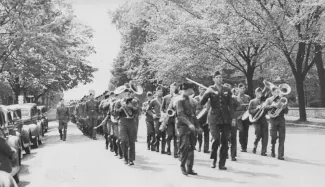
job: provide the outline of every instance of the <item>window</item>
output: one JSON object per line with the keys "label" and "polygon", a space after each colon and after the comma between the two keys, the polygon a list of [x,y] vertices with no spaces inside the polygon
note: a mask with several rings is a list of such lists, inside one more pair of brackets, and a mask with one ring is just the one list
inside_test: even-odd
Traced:
{"label": "window", "polygon": [[25,117],[29,117],[30,113],[30,111],[26,109],[22,109],[24,110],[21,110],[21,116]]}
{"label": "window", "polygon": [[11,112],[8,112],[7,114],[8,122],[12,122],[12,116]]}
{"label": "window", "polygon": [[4,127],[5,123],[5,117],[3,112],[0,112],[0,127]]}

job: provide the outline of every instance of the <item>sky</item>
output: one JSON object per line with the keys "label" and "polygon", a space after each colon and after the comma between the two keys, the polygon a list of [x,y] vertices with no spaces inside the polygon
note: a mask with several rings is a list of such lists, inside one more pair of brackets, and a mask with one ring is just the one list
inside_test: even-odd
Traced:
{"label": "sky", "polygon": [[67,0],[65,1],[73,5],[74,12],[78,20],[78,21],[91,27],[94,31],[94,35],[92,43],[95,46],[96,54],[94,54],[88,58],[91,62],[91,66],[99,69],[95,72],[93,82],[89,84],[85,85],[80,85],[73,89],[64,92],[64,98],[66,101],[71,100],[77,100],[81,99],[84,95],[88,95],[90,90],[95,90],[95,95],[97,96],[101,94],[108,89],[108,84],[111,76],[109,70],[113,64],[113,60],[117,55],[119,51],[120,47],[120,41],[121,37],[118,31],[115,26],[111,24],[111,21],[108,15],[108,10],[114,10],[128,0]]}

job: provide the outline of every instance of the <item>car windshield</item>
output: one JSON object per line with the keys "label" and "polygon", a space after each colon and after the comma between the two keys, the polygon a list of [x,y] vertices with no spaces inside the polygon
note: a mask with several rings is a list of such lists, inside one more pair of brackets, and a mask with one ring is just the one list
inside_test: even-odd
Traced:
{"label": "car windshield", "polygon": [[30,114],[29,110],[23,110],[25,109],[21,110],[21,116],[24,117],[28,117]]}

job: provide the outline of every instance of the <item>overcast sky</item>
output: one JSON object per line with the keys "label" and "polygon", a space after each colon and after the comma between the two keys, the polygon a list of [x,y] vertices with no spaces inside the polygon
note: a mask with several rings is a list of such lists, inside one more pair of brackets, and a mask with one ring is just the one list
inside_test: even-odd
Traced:
{"label": "overcast sky", "polygon": [[93,43],[95,47],[96,52],[97,53],[88,58],[92,62],[91,65],[99,69],[94,75],[94,79],[92,83],[85,85],[80,85],[76,88],[68,91],[64,93],[64,97],[66,101],[71,99],[75,100],[75,99],[79,100],[83,96],[87,94],[88,95],[90,89],[95,90],[95,94],[96,96],[101,94],[108,89],[108,83],[110,78],[110,74],[109,70],[111,67],[113,60],[119,52],[120,44],[120,35],[115,26],[111,24],[110,19],[107,14],[108,10],[114,10],[128,0],[65,0],[72,4],[75,14],[79,21],[92,27],[95,33],[94,34]]}

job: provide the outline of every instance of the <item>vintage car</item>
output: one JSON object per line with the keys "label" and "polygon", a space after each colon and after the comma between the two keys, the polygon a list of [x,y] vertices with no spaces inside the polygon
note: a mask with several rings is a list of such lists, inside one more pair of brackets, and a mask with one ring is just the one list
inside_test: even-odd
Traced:
{"label": "vintage car", "polygon": [[37,106],[39,117],[39,119],[41,122],[42,127],[43,131],[43,136],[48,130],[48,125],[47,110],[46,106],[40,105],[42,106]]}
{"label": "vintage car", "polygon": [[6,107],[7,106],[0,105],[0,170],[11,174],[14,178],[17,183],[19,182],[19,173],[21,165],[22,153],[22,149],[20,135],[17,131],[15,134],[17,135],[11,135],[10,131],[11,132],[15,132],[10,126],[8,122],[8,116],[11,115],[8,111]]}
{"label": "vintage car", "polygon": [[34,148],[38,148],[38,146],[42,144],[42,138],[43,132],[41,122],[41,121],[37,119],[39,118],[37,110],[37,105],[34,103],[23,103],[25,104],[20,104],[12,105],[10,106],[21,110],[21,117],[24,126],[28,126],[30,130],[30,137]]}
{"label": "vintage car", "polygon": [[31,148],[31,131],[30,126],[26,125],[23,125],[23,123],[21,113],[21,109],[16,106],[18,105],[11,105],[7,106],[9,112],[11,113],[12,119],[9,120],[9,123],[13,123],[11,124],[15,125],[15,130],[21,134],[21,141],[22,147],[26,154],[30,154]]}

